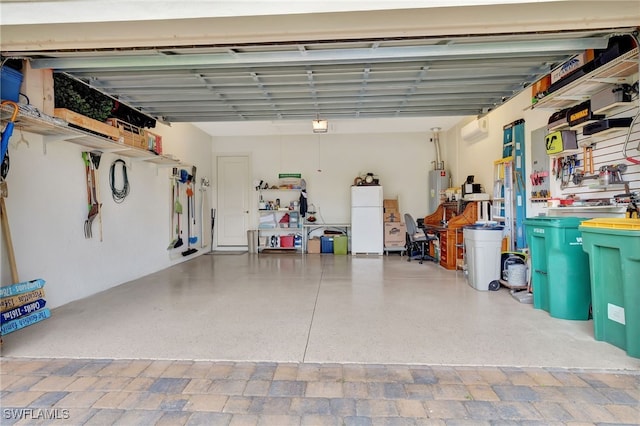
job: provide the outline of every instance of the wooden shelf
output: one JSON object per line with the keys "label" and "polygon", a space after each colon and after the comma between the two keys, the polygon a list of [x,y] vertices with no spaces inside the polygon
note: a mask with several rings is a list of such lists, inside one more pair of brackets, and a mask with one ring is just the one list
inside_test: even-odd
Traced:
{"label": "wooden shelf", "polygon": [[570,107],[589,99],[594,94],[612,84],[632,83],[629,78],[638,73],[638,47],[605,64],[586,75],[547,95],[531,106],[532,109],[542,108],[558,110]]}
{"label": "wooden shelf", "polygon": [[[61,141],[73,143],[94,150],[116,153],[122,156],[159,165],[177,165],[181,162],[175,158],[163,155],[158,155],[150,151],[122,144],[102,136],[74,127],[69,126],[64,120],[58,118],[45,115],[34,109],[20,105],[20,112],[14,124],[14,132],[19,130],[43,136],[44,150],[45,154],[47,144]],[[3,105],[0,115],[3,124],[10,119],[13,108]]]}

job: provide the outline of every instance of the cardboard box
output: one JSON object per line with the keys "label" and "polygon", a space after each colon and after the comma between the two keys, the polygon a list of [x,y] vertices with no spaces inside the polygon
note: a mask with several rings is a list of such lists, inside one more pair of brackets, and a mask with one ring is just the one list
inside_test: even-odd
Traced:
{"label": "cardboard box", "polygon": [[531,88],[532,103],[536,103],[540,99],[545,96],[551,84],[551,76],[552,75],[548,74],[543,77],[532,85]]}
{"label": "cardboard box", "polygon": [[551,71],[551,85],[562,79],[566,77],[579,69],[587,63],[594,59],[594,49],[589,49],[584,52],[576,55],[564,63],[560,66]]}
{"label": "cardboard box", "polygon": [[384,216],[383,221],[386,222],[399,222],[401,221],[401,217],[399,211],[396,209],[386,209],[385,207],[384,212]]}
{"label": "cardboard box", "polygon": [[321,249],[320,244],[320,238],[312,238],[308,240],[307,245],[307,253],[314,254],[319,254]]}
{"label": "cardboard box", "polygon": [[406,227],[405,223],[397,222],[385,222],[384,225],[384,245],[387,247],[395,247],[404,246],[406,241]]}
{"label": "cardboard box", "polygon": [[383,202],[383,206],[385,209],[392,209],[399,210],[399,206],[398,201],[397,199],[384,199]]}

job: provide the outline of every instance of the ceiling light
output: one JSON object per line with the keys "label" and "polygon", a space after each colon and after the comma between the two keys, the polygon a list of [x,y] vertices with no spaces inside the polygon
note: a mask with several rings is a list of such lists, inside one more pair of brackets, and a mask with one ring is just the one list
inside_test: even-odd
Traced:
{"label": "ceiling light", "polygon": [[314,119],[316,120],[312,120],[312,123],[313,133],[327,133],[328,129],[328,120],[324,119]]}

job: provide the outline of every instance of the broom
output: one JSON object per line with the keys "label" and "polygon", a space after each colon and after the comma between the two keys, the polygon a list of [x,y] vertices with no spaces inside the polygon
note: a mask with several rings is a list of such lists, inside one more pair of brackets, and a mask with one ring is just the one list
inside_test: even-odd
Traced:
{"label": "broom", "polygon": [[[171,205],[172,211],[171,224],[172,240],[167,248],[169,250],[182,246],[183,244],[182,240],[180,236],[180,215],[182,212],[182,206],[179,200],[179,190],[175,178],[172,178],[172,185],[171,189],[172,193],[172,200]],[[175,237],[173,236],[174,228],[174,219],[177,214],[177,223],[175,227]]]}
{"label": "broom", "polygon": [[[197,252],[197,249],[191,247],[191,222],[189,219],[191,211],[191,201],[190,203],[188,199],[187,208],[187,225],[189,237],[188,239],[187,250],[186,250],[182,252],[182,256],[188,256],[193,254]],[[186,190],[189,191],[189,188]]]}

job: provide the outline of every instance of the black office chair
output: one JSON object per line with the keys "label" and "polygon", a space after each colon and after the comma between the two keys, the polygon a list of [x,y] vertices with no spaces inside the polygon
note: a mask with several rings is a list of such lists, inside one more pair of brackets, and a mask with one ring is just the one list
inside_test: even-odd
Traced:
{"label": "black office chair", "polygon": [[424,260],[429,260],[436,261],[436,259],[428,254],[428,248],[429,242],[437,239],[435,236],[426,234],[423,229],[418,228],[415,221],[411,215],[406,212],[404,216],[407,233],[407,248],[408,256],[407,261],[418,260],[421,265]]}

